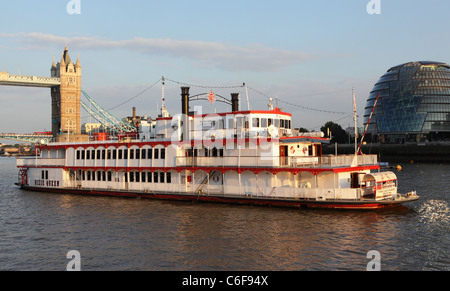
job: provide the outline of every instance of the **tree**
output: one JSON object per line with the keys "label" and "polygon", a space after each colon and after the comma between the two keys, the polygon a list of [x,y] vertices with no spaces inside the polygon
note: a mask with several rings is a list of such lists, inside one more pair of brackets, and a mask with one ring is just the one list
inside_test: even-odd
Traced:
{"label": "tree", "polygon": [[330,121],[325,124],[325,125],[321,127],[321,131],[327,136],[328,132],[328,128],[332,136],[331,142],[333,143],[337,142],[338,143],[347,143],[349,138],[348,135],[344,129],[338,124],[331,121]]}
{"label": "tree", "polygon": [[299,132],[306,133],[304,132],[309,132],[309,130],[305,128],[301,127],[300,129],[299,127]]}

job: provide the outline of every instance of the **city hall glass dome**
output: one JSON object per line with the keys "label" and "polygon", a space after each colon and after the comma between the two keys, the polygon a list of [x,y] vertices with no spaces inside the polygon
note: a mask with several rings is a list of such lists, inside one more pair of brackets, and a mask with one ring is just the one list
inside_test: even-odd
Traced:
{"label": "city hall glass dome", "polygon": [[366,126],[377,96],[379,97],[367,130],[366,142],[395,143],[450,140],[450,66],[445,63],[425,61],[412,62],[393,67],[384,74],[373,87],[366,104],[364,116],[364,126]]}

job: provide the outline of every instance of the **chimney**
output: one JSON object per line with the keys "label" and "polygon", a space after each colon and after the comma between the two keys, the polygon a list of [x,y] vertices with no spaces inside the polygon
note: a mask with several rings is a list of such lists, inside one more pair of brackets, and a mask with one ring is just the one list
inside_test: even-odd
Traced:
{"label": "chimney", "polygon": [[189,92],[190,88],[188,87],[181,87],[182,92],[181,97],[182,95],[182,114],[188,116],[189,112]]}
{"label": "chimney", "polygon": [[236,112],[239,111],[239,93],[231,93],[232,108],[232,112]]}
{"label": "chimney", "polygon": [[134,121],[136,118],[136,107],[133,107],[133,114],[132,117]]}
{"label": "chimney", "polygon": [[182,112],[183,120],[181,140],[187,140],[189,129],[188,127],[189,123],[189,116],[188,118],[189,112],[189,92],[190,88],[188,87],[181,87],[182,92],[181,97],[182,95]]}

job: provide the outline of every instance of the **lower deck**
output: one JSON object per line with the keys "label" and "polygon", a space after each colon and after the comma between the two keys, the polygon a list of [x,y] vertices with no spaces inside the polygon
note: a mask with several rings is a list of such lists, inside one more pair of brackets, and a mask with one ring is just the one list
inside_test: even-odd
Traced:
{"label": "lower deck", "polygon": [[403,203],[419,200],[417,195],[410,193],[403,195],[399,195],[395,198],[382,200],[382,201],[371,198],[331,200],[324,199],[304,198],[261,197],[256,196],[224,194],[186,193],[175,193],[149,192],[145,193],[133,191],[91,189],[57,188],[46,188],[21,185],[22,188],[26,190],[65,194],[120,197],[144,199],[151,199],[181,201],[204,202],[238,204],[249,205],[268,206],[298,208],[316,208],[339,209],[354,209],[352,210],[362,209],[366,210],[371,209],[378,209],[401,205]]}
{"label": "lower deck", "polygon": [[[240,171],[211,169],[207,170],[201,169],[188,169],[178,170],[174,169],[156,170],[124,170],[88,169],[40,168],[22,168],[19,177],[19,183],[35,188],[52,189],[77,189],[89,191],[111,191],[143,193],[155,193],[201,195],[222,195],[257,198],[310,199],[319,200],[357,200],[368,194],[368,188],[363,188],[361,184],[363,177],[372,171],[369,169],[356,169],[341,172],[325,171],[309,172],[311,171],[296,172],[284,171],[272,172],[268,169],[259,171],[245,170]],[[396,186],[394,190],[396,194]]]}

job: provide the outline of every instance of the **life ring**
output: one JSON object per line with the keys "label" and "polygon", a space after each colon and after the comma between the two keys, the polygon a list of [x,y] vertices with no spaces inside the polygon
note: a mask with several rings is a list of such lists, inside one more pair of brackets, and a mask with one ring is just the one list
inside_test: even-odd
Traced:
{"label": "life ring", "polygon": [[218,181],[219,183],[220,178],[218,176],[214,176],[213,179],[213,181],[217,183]]}
{"label": "life ring", "polygon": [[291,146],[290,150],[291,154],[295,154],[295,150],[296,151],[294,147],[295,146]]}

